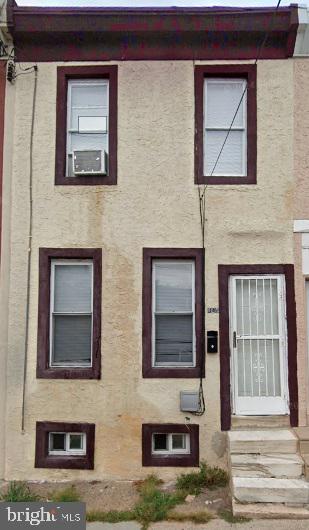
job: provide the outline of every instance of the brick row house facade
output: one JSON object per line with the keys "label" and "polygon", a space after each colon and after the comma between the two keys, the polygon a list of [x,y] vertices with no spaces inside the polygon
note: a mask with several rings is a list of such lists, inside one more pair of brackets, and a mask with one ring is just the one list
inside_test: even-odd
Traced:
{"label": "brick row house facade", "polygon": [[[196,468],[203,459],[231,470],[235,513],[243,513],[244,502],[298,502],[300,511],[309,501],[309,487],[305,479],[306,427],[308,423],[308,364],[304,276],[299,269],[299,249],[293,233],[294,219],[306,219],[306,197],[297,181],[305,185],[307,168],[304,143],[307,64],[293,55],[307,21],[299,23],[305,12],[297,7],[236,9],[232,8],[29,8],[7,1],[7,25],[15,49],[9,58],[4,143],[4,196],[9,206],[2,215],[2,313],[6,324],[2,342],[3,379],[0,418],[2,432],[0,469],[3,479],[60,480],[137,479],[154,471],[163,479],[174,478],[182,468]],[[256,465],[266,473],[255,476]]]}

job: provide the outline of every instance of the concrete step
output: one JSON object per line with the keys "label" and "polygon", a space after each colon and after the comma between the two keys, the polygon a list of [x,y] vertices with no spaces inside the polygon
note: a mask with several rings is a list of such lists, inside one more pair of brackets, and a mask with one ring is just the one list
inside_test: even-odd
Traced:
{"label": "concrete step", "polygon": [[266,455],[254,454],[231,454],[231,464],[232,476],[245,477],[259,477],[294,478],[299,478],[303,475],[304,463],[301,457],[296,454],[270,454]]}
{"label": "concrete step", "polygon": [[261,416],[235,416],[233,415],[231,419],[231,426],[232,430],[247,429],[254,429],[258,430],[263,429],[285,428],[289,429],[290,425],[290,415]]}
{"label": "concrete step", "polygon": [[309,481],[309,454],[302,454],[302,457],[304,461],[304,474],[307,481]]}
{"label": "concrete step", "polygon": [[258,478],[233,477],[232,480],[233,495],[238,502],[247,503],[289,503],[301,505],[308,504],[309,502],[309,483],[301,479]]}
{"label": "concrete step", "polygon": [[308,426],[306,427],[302,427],[294,428],[294,431],[299,440],[299,448],[300,452],[302,455],[307,454],[309,454],[309,428]]}
{"label": "concrete step", "polygon": [[309,505],[297,507],[278,503],[270,504],[272,503],[252,503],[242,504],[233,499],[232,503],[233,515],[236,516],[258,519],[309,519]]}
{"label": "concrete step", "polygon": [[229,431],[228,436],[230,453],[233,454],[237,453],[242,454],[250,453],[255,454],[284,453],[297,453],[298,439],[289,429],[273,429],[271,430],[247,430]]}

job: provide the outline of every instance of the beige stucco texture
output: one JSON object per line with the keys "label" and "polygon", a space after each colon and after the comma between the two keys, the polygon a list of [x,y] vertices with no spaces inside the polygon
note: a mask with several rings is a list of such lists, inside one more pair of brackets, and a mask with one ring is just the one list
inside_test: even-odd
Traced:
{"label": "beige stucco texture", "polygon": [[[142,379],[142,247],[201,247],[198,190],[194,182],[194,65],[191,61],[161,62],[127,62],[118,64],[118,186],[85,187],[54,186],[57,64],[38,64],[38,85],[34,132],[33,201],[33,224],[29,342],[29,353],[26,378],[25,433],[21,434],[21,415],[25,319],[27,246],[29,211],[29,148],[34,74],[19,76],[15,86],[16,95],[12,182],[12,231],[10,273],[9,337],[7,371],[7,385],[5,479],[57,479],[136,478],[148,474],[153,469],[141,467],[141,424],[150,422],[183,423],[188,415],[190,423],[200,423],[200,456],[211,463],[225,465],[224,445],[226,436],[220,433],[219,355],[206,355],[206,377],[204,382],[206,413],[201,418],[181,413],[179,409],[179,391],[198,389],[198,379]],[[217,264],[293,263],[293,145],[291,140],[293,133],[293,60],[259,61],[257,82],[258,120],[257,152],[257,186],[208,186],[206,192],[206,329],[218,329],[218,314],[207,315],[207,307],[218,307]],[[100,381],[36,380],[38,297],[38,251],[39,247],[101,247],[103,251],[102,336],[102,377]],[[95,471],[34,469],[35,425],[36,420],[92,422],[96,424]],[[165,478],[175,476],[179,468],[155,468],[156,473]]]}
{"label": "beige stucco texture", "polygon": [[[309,136],[309,104],[307,96],[309,88],[309,62],[308,58],[300,58],[294,60],[294,169],[295,179],[294,202],[294,220],[298,219],[309,220],[309,152],[308,148]],[[302,234],[298,233],[294,235],[295,253],[295,287],[297,314],[298,350],[298,362],[299,388],[302,399],[307,405],[306,410],[307,414],[301,416],[301,424],[309,424],[309,395],[308,350],[307,309],[306,304],[305,282],[308,278],[303,274],[302,267]]]}

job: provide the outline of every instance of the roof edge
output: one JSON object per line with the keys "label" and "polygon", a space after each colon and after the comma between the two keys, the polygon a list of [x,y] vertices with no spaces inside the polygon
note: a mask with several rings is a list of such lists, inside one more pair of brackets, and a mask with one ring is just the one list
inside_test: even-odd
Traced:
{"label": "roof edge", "polygon": [[[15,0],[7,0],[7,18],[9,30],[20,49],[20,55],[24,60],[37,54],[37,60],[57,58],[64,61],[68,57],[81,57],[81,60],[91,60],[103,53],[100,57],[143,59],[169,57],[202,59],[235,58],[254,58],[263,38],[269,33],[268,45],[263,48],[262,58],[284,58],[293,55],[298,25],[298,5],[294,4],[277,9],[272,7],[244,8],[215,6],[211,7],[121,7],[44,7],[18,6]],[[73,41],[77,43],[75,52],[66,50]],[[178,48],[173,55],[173,47]],[[157,53],[156,48],[162,51]],[[111,53],[107,54],[109,48]]]}

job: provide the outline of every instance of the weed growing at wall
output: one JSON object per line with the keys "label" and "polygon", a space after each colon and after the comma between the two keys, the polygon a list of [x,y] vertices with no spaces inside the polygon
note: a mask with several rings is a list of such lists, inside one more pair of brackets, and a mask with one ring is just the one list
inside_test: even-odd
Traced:
{"label": "weed growing at wall", "polygon": [[74,485],[73,485],[58,491],[56,491],[52,492],[51,496],[51,500],[54,502],[77,502],[81,500],[79,495]]}
{"label": "weed growing at wall", "polygon": [[177,479],[176,486],[177,490],[185,492],[187,494],[199,495],[203,488],[213,489],[226,486],[228,483],[228,475],[226,471],[220,468],[208,466],[206,462],[202,462],[199,471],[186,474],[181,474]]}
{"label": "weed growing at wall", "polygon": [[25,482],[16,482],[14,481],[9,483],[9,485],[5,493],[0,496],[0,500],[8,502],[34,502],[40,500],[40,497],[32,492],[29,487]]}

